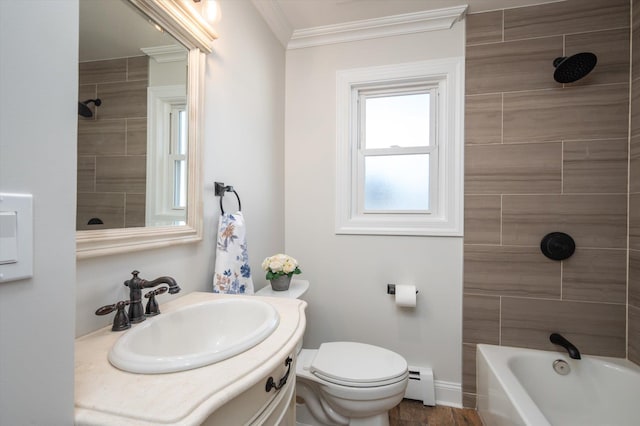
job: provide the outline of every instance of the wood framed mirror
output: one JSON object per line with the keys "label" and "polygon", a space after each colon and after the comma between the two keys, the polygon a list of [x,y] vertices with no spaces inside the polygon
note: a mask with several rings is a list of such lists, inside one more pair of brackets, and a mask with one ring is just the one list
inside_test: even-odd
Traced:
{"label": "wood framed mirror", "polygon": [[[202,239],[202,186],[200,153],[201,149],[201,131],[204,75],[206,54],[211,52],[211,43],[217,36],[215,32],[199,13],[198,5],[190,0],[121,0],[134,7],[146,20],[160,31],[166,32],[186,48],[186,99],[183,105],[186,148],[184,152],[183,164],[187,166],[182,174],[185,183],[183,187],[184,205],[183,216],[178,220],[169,223],[156,222],[150,225],[148,216],[143,226],[100,229],[78,230],[76,236],[76,255],[79,259],[141,250],[195,242]],[[153,131],[146,131],[147,137],[157,137]],[[100,109],[90,102],[94,111]]]}

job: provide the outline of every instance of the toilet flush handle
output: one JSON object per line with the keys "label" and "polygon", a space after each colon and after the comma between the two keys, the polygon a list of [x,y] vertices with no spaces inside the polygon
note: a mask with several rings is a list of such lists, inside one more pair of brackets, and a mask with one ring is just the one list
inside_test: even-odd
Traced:
{"label": "toilet flush handle", "polygon": [[269,377],[265,386],[266,392],[270,392],[273,389],[280,390],[286,383],[288,379],[290,373],[291,365],[293,360],[290,356],[285,361],[285,366],[288,367],[286,372],[284,376],[279,380],[276,385],[275,381],[273,377]]}

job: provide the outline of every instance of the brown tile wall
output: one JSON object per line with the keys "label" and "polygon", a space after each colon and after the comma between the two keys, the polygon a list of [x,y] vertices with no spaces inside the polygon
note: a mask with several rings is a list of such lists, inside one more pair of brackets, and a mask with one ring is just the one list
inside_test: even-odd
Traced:
{"label": "brown tile wall", "polygon": [[627,342],[628,358],[640,365],[640,231],[640,101],[639,96],[640,90],[640,0],[632,0],[632,23],[631,36],[632,40],[631,103],[629,178],[629,242],[628,307],[628,329]]}
{"label": "brown tile wall", "polygon": [[[484,343],[557,350],[548,337],[551,332],[560,332],[585,353],[621,357],[627,355],[627,177],[628,173],[630,0],[569,0],[562,2],[467,15],[466,86],[465,213],[463,340],[463,387],[465,407],[475,405],[475,344]],[[598,56],[598,65],[590,75],[572,84],[560,84],[553,81],[553,59],[589,50]],[[577,245],[575,255],[564,261],[548,260],[540,251],[540,240],[548,233],[558,231],[572,235]],[[635,301],[640,302],[640,219],[634,221],[635,207],[640,214],[640,178],[630,203],[632,231],[638,244],[631,251],[631,275],[636,275]],[[640,118],[636,144],[631,145],[632,167],[635,154],[640,159]],[[631,318],[640,318],[640,303],[631,312]],[[629,342],[637,356],[640,339]]]}
{"label": "brown tile wall", "polygon": [[[84,62],[79,65],[79,101],[100,98],[103,103],[99,107],[89,104],[94,116],[90,118],[78,117],[77,230],[109,228],[139,227],[145,225],[147,95],[148,75],[148,57],[142,56],[99,61]],[[88,220],[95,217],[102,219],[105,225],[87,225]]]}

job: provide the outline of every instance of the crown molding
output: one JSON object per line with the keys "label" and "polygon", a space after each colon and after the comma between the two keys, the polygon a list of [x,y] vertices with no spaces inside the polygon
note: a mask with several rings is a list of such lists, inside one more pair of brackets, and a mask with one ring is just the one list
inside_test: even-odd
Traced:
{"label": "crown molding", "polygon": [[174,45],[169,45],[165,46],[152,47],[144,48],[139,49],[148,56],[153,58],[156,62],[161,63],[184,61],[188,60],[187,59],[187,52],[185,48],[180,46]]}
{"label": "crown molding", "polygon": [[[467,4],[454,7],[385,17],[303,29],[294,31],[286,45],[288,49],[294,49],[384,37],[439,30],[450,29],[456,21],[462,20],[468,8]],[[260,2],[253,0],[255,4]]]}
{"label": "crown molding", "polygon": [[206,53],[212,53],[212,41],[218,38],[217,34],[211,26],[190,3],[177,0],[127,0],[132,4],[149,17],[155,23],[167,31],[176,39],[187,47],[188,49],[197,48]]}
{"label": "crown molding", "polygon": [[252,3],[256,8],[278,39],[282,45],[286,48],[293,33],[293,28],[275,0],[252,0]]}

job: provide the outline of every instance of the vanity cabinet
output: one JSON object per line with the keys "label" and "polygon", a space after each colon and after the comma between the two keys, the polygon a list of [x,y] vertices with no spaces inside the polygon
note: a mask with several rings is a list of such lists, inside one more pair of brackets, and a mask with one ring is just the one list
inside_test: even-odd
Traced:
{"label": "vanity cabinet", "polygon": [[[204,422],[203,426],[239,425],[290,426],[295,426],[295,372],[296,354],[292,353],[281,361],[281,365],[258,381],[255,385],[217,410]],[[270,378],[277,383],[286,376],[287,380],[279,390],[272,389],[267,393],[266,386]],[[289,374],[287,372],[289,367],[285,367],[285,359],[291,359]]]}
{"label": "vanity cabinet", "polygon": [[[75,351],[75,425],[134,425],[138,426],[163,424],[182,425],[272,425],[295,426],[295,370],[297,350],[300,346],[306,324],[304,312],[307,303],[301,300],[253,296],[229,295],[194,292],[162,305],[162,315],[199,302],[236,297],[255,297],[272,305],[279,314],[279,325],[265,340],[240,354],[216,363],[190,370],[161,374],[136,374],[123,371],[111,366],[107,357],[110,349],[122,333],[113,332],[107,327],[77,339]],[[265,390],[270,376],[277,385],[290,367],[289,376],[279,389]],[[291,359],[290,366],[284,361]]]}

